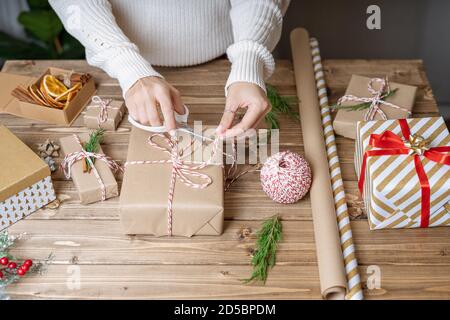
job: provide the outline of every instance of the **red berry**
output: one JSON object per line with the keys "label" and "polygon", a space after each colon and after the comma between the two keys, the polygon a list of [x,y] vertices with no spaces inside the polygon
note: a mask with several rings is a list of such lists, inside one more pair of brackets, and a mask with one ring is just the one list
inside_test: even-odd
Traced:
{"label": "red berry", "polygon": [[3,273],[4,272],[0,271],[0,279],[3,278]]}
{"label": "red berry", "polygon": [[9,261],[10,260],[6,257],[4,257],[0,259],[0,263],[3,265],[7,265]]}
{"label": "red berry", "polygon": [[22,265],[18,268],[21,269],[23,269],[26,273],[29,269],[30,268],[26,265]]}
{"label": "red berry", "polygon": [[17,274],[21,276],[23,276],[27,273],[26,272],[24,269],[20,268],[18,269],[17,270]]}
{"label": "red berry", "polygon": [[15,262],[11,262],[8,264],[8,268],[13,269],[14,269],[18,266],[17,265]]}
{"label": "red berry", "polygon": [[32,260],[28,259],[26,260],[25,260],[23,264],[29,267],[31,267],[33,264]]}

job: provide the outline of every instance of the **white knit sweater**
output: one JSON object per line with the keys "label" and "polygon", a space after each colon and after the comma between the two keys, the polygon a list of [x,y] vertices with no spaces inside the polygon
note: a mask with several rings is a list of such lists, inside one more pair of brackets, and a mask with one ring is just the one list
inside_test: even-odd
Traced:
{"label": "white knit sweater", "polygon": [[271,75],[275,66],[271,53],[280,38],[282,23],[282,16],[288,5],[290,0],[112,0],[50,0],[51,5],[61,19],[67,31],[75,37],[85,46],[88,63],[101,68],[113,78],[117,78],[124,93],[140,78],[148,76],[162,76],[150,65],[169,66],[187,66],[202,63],[218,57],[226,52],[232,64],[231,71],[225,88],[237,81],[255,83],[265,90],[264,79]]}

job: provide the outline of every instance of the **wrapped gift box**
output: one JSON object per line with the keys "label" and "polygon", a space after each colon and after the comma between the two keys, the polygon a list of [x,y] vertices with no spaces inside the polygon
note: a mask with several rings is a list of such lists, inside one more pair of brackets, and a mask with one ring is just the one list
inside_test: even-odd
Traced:
{"label": "wrapped gift box", "polygon": [[[417,88],[413,86],[389,82],[390,90],[398,90],[390,96],[383,100],[398,106],[404,109],[398,109],[380,104],[380,108],[386,115],[388,119],[395,119],[408,118],[409,114],[406,110],[411,111],[413,107]],[[357,121],[363,121],[368,109],[359,110],[339,109],[333,122],[333,126],[336,133],[348,138],[355,139],[356,137]],[[369,92],[368,85],[371,79],[367,77],[356,75],[352,75],[351,79],[344,95],[351,95],[358,97],[370,98],[374,96]],[[347,101],[342,103],[342,106],[350,106],[362,103],[360,102]],[[374,118],[371,120],[382,120],[380,114],[376,113]],[[379,83],[374,82],[373,87],[375,90],[379,90]]]}
{"label": "wrapped gift box", "polygon": [[[71,166],[71,177],[78,191],[81,203],[86,204],[102,201],[102,188],[101,183],[104,183],[105,199],[115,197],[119,195],[117,182],[111,169],[105,162],[98,159],[93,163],[99,175],[101,182],[95,176],[94,170],[90,170],[90,172],[84,172],[83,165],[84,159],[81,160],[77,161]],[[82,147],[78,142],[74,136],[69,136],[60,139],[61,148],[65,155],[82,150]],[[78,136],[82,144],[83,143],[89,140],[89,134],[85,133]],[[104,154],[100,146],[97,153]]]}
{"label": "wrapped gift box", "polygon": [[91,78],[87,81],[69,104],[62,109],[54,108],[21,101],[11,95],[12,91],[19,86],[27,87],[33,83],[39,84],[44,76],[48,74],[57,76],[70,74],[71,70],[61,69],[50,67],[38,78],[28,76],[11,74],[0,72],[0,113],[7,113],[30,119],[41,120],[50,123],[65,125],[71,125],[87,104],[96,90],[94,80]]}
{"label": "wrapped gift box", "polygon": [[[170,153],[150,145],[148,141],[152,133],[133,127],[130,138],[127,160],[120,197],[120,213],[123,229],[126,234],[150,234],[158,236],[171,235],[189,237],[195,235],[220,235],[223,229],[224,209],[223,169],[221,165],[209,165],[202,169],[193,171],[209,176],[212,182],[205,188],[192,188],[182,182],[180,176],[176,175],[172,206],[173,211],[171,224],[168,217],[168,199],[173,167],[172,163],[129,164],[134,161],[165,161],[171,159]],[[178,149],[184,148],[190,139],[188,135],[180,134]],[[200,179],[185,171],[185,177],[192,179],[194,183],[205,183],[204,179]],[[202,149],[203,155],[211,154],[211,145]],[[155,142],[168,149],[163,139],[156,138]],[[170,223],[171,227],[171,234],[167,231]]]}
{"label": "wrapped gift box", "polygon": [[50,170],[47,164],[43,161],[29,148],[6,128],[0,125],[0,221],[1,219],[0,231],[46,205],[50,202],[56,199],[55,193],[50,175]]}
{"label": "wrapped gift box", "polygon": [[[355,166],[359,181],[359,187],[362,192],[369,223],[371,229],[432,227],[450,225],[450,166],[440,162],[442,158],[450,154],[450,136],[444,121],[441,117],[427,118],[358,122],[355,161]],[[426,185],[427,180],[429,185],[429,200],[426,195],[427,191],[421,186]],[[406,138],[405,132],[410,131],[410,140]],[[366,160],[364,166],[364,157],[366,153]],[[428,205],[430,211],[425,210]]]}
{"label": "wrapped gift box", "polygon": [[106,110],[104,114],[104,120],[102,119],[101,114],[102,107],[98,102],[97,104],[93,103],[87,106],[86,112],[84,114],[84,123],[86,127],[93,129],[101,128],[110,131],[115,131],[123,117],[125,113],[125,105],[123,101],[113,100],[109,101],[104,99],[103,101],[106,105]]}

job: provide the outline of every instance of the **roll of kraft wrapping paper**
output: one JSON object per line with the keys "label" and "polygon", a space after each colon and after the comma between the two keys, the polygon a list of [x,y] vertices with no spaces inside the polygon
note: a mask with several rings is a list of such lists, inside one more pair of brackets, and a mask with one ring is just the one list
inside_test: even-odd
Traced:
{"label": "roll of kraft wrapping paper", "polygon": [[347,285],[338,229],[336,218],[334,198],[329,171],[328,162],[319,105],[308,33],[305,29],[299,28],[292,31],[290,36],[296,84],[299,101],[299,110],[304,143],[305,155],[311,166],[313,179],[310,192],[317,258],[322,296],[326,299],[345,299]]}
{"label": "roll of kraft wrapping paper", "polygon": [[346,299],[351,300],[361,300],[364,298],[359,275],[357,262],[350,223],[343,182],[337,150],[334,132],[328,100],[318,41],[312,37],[310,43],[318,97],[319,101],[326,147],[328,158],[329,169],[334,197],[335,207],[342,251],[347,279],[347,291]]}

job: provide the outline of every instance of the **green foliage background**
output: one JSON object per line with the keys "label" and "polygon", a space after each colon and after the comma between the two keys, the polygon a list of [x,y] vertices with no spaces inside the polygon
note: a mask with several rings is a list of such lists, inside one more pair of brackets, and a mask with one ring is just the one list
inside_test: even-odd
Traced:
{"label": "green foliage background", "polygon": [[22,25],[26,33],[30,37],[31,41],[24,41],[13,37],[4,32],[0,32],[0,58],[5,60],[10,59],[80,59],[85,57],[84,48],[78,41],[65,31],[61,22],[50,6],[47,0],[28,0],[29,10],[21,12],[17,18],[19,23]]}

